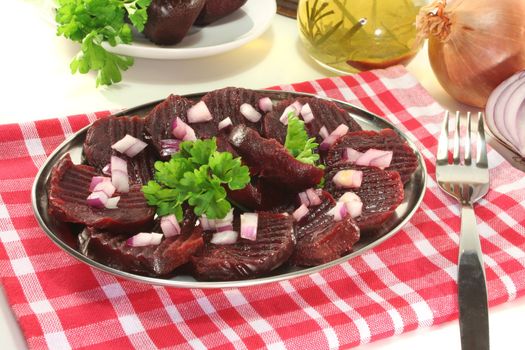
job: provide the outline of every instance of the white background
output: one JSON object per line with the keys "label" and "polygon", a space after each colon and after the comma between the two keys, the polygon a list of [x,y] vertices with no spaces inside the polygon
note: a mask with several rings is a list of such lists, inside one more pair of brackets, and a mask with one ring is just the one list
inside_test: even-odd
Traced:
{"label": "white background", "polygon": [[[173,92],[180,94],[205,91],[226,86],[241,86],[251,88],[258,88],[325,77],[335,75],[319,67],[305,54],[299,42],[294,20],[280,16],[276,16],[269,30],[257,40],[231,52],[208,58],[176,61],[158,61],[146,59],[136,59],[133,67],[124,74],[124,82],[112,87],[95,89],[94,75],[71,75],[68,68],[71,57],[77,52],[78,46],[56,36],[54,28],[42,18],[40,12],[35,10],[37,1],[3,0],[0,14],[1,38],[0,65],[1,73],[0,124],[56,117],[101,110],[124,108],[163,98]],[[457,322],[451,322],[443,325],[422,329],[361,346],[362,350],[395,349],[459,349],[459,330]],[[490,309],[491,343],[493,349],[514,349],[523,347],[523,316],[525,312],[525,298]],[[439,85],[430,68],[425,49],[421,51],[408,68],[439,103],[448,109],[467,111],[467,107],[454,102]],[[0,349],[23,349],[27,346],[2,292],[0,292]]]}

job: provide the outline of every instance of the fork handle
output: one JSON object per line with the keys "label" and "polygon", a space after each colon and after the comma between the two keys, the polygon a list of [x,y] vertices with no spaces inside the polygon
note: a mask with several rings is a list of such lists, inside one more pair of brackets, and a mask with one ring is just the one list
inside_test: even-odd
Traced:
{"label": "fork handle", "polygon": [[476,219],[472,204],[463,203],[461,211],[461,227],[459,247],[458,288],[459,318],[462,350],[487,350],[490,348],[489,343],[489,324],[488,315],[487,292],[480,241],[476,228]]}

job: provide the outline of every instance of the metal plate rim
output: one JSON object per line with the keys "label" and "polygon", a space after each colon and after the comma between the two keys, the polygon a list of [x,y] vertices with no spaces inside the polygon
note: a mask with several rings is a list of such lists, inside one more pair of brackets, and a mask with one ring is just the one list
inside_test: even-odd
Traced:
{"label": "metal plate rim", "polygon": [[[404,219],[400,222],[387,233],[359,250],[324,264],[282,274],[258,278],[232,281],[218,281],[214,282],[204,281],[183,281],[145,276],[119,270],[90,259],[65,243],[50,229],[39,211],[38,204],[37,191],[42,180],[43,173],[50,164],[72,140],[88,130],[91,124],[84,127],[68,137],[52,152],[38,171],[31,190],[31,205],[35,216],[39,225],[47,236],[64,251],[81,262],[104,272],[126,279],[153,285],[181,288],[215,289],[248,287],[281,281],[313,274],[345,262],[368,251],[382,243],[396,234],[409,222],[420,206],[426,191],[428,174],[423,156],[412,140],[403,132],[389,121],[362,108],[344,101],[314,94],[290,91],[274,90],[254,90],[262,93],[295,96],[314,97],[334,102],[340,107],[344,106],[346,110],[350,109],[366,115],[374,121],[378,119],[382,123],[386,124],[406,140],[417,156],[419,171],[422,177],[421,182],[421,192],[413,206]],[[132,107],[112,115],[120,116],[132,114],[137,110],[152,107],[165,99],[162,99]],[[182,95],[187,98],[201,98],[206,92]]]}

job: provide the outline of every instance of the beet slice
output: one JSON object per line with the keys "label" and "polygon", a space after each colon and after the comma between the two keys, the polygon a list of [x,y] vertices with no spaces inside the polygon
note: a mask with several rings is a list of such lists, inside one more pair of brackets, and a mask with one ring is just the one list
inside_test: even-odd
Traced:
{"label": "beet slice", "polygon": [[125,116],[119,117],[111,116],[109,117],[100,119],[94,122],[88,130],[86,136],[83,147],[85,157],[88,164],[93,166],[100,171],[109,163],[112,155],[126,160],[128,164],[128,173],[131,183],[146,184],[149,180],[153,178],[154,166],[155,161],[159,159],[151,146],[147,146],[143,151],[131,158],[111,148],[112,145],[121,139],[127,134],[145,142],[144,131],[144,119],[138,116]]}
{"label": "beet slice", "polygon": [[[258,221],[257,239],[253,241],[240,238],[236,243],[229,245],[217,245],[210,243],[206,243],[204,249],[191,259],[193,265],[196,278],[203,280],[234,280],[250,278],[268,273],[277,268],[289,259],[294,249],[294,242],[292,217],[287,215],[258,212]],[[238,221],[233,225],[238,231]]]}
{"label": "beet slice", "polygon": [[[81,249],[84,254],[94,260],[119,270],[153,276],[160,276],[169,274],[179,267],[187,263],[192,255],[202,248],[204,244],[201,225],[195,226],[195,215],[186,218],[181,225],[181,235],[165,237],[159,245],[140,247],[134,247],[127,245],[126,241],[130,236],[125,234],[115,235],[114,233],[89,227],[82,233],[81,242]],[[161,232],[157,227],[153,232]]]}
{"label": "beet slice", "polygon": [[352,250],[353,245],[359,240],[360,235],[360,231],[354,220],[348,215],[340,221],[335,221],[333,216],[327,212],[335,206],[335,202],[332,196],[324,190],[320,196],[322,203],[316,206],[311,206],[307,215],[295,224],[295,229],[297,241],[295,251],[291,261],[298,266],[316,266],[331,261],[340,257]]}
{"label": "beet slice", "polygon": [[100,174],[91,166],[73,164],[68,154],[55,165],[52,171],[48,192],[49,201],[48,208],[50,215],[61,221],[84,224],[98,228],[118,231],[127,230],[139,230],[152,222],[155,211],[153,207],[148,206],[141,189],[141,185],[131,185],[129,193],[117,193],[113,196],[121,195],[117,209],[101,209],[90,207],[87,203],[87,198],[90,194],[89,187],[92,177]]}
{"label": "beet slice", "polygon": [[190,1],[172,0],[152,0],[147,10],[148,18],[143,31],[144,35],[153,42],[159,45],[173,45],[178,43],[184,38],[201,11],[207,0],[194,0]]}
{"label": "beet slice", "polygon": [[322,142],[322,138],[319,134],[320,129],[325,126],[329,134],[335,130],[340,124],[344,124],[348,126],[350,131],[358,131],[362,129],[357,122],[346,112],[337,106],[334,102],[312,97],[302,97],[294,99],[286,99],[277,104],[271,112],[267,113],[264,117],[262,129],[262,135],[268,138],[274,138],[283,145],[285,141],[287,127],[279,121],[282,114],[287,107],[294,102],[297,101],[304,105],[308,103],[315,118],[309,123],[305,124],[310,137],[315,137],[319,143]]}
{"label": "beet slice", "polygon": [[392,129],[385,129],[378,131],[364,131],[350,132],[338,139],[330,149],[326,158],[326,165],[332,165],[342,160],[342,154],[346,148],[352,148],[360,152],[364,152],[369,149],[373,149],[393,151],[393,155],[391,165],[384,170],[397,171],[400,175],[403,183],[409,182],[411,176],[418,167],[418,160],[416,155],[410,146]]}
{"label": "beet slice", "polygon": [[[367,232],[381,228],[382,224],[393,215],[395,210],[403,200],[404,196],[403,184],[398,172],[382,170],[376,167],[358,166],[347,163],[338,163],[326,168],[325,183],[325,189],[333,195],[336,199],[346,192],[349,191],[356,193],[361,199],[363,203],[362,214],[355,219],[359,227],[362,232]],[[345,189],[337,188],[332,180],[335,175],[338,171],[348,169],[359,170],[363,172],[363,179],[360,187],[353,189]]]}
{"label": "beet slice", "polygon": [[259,99],[265,96],[256,91],[242,88],[227,87],[222,89],[212,91],[203,96],[201,100],[205,103],[213,118],[210,122],[191,123],[192,127],[201,138],[210,138],[218,134],[218,123],[226,118],[230,118],[233,126],[244,124],[259,131],[261,122],[253,123],[241,114],[240,109],[241,105],[245,103],[249,104],[262,115],[265,113],[260,110],[258,103]]}
{"label": "beet slice", "polygon": [[257,175],[271,183],[292,192],[298,192],[316,186],[320,181],[324,174],[323,170],[313,165],[303,163],[295,159],[283,146],[273,139],[266,139],[262,137],[254,130],[242,125],[237,125],[231,132],[229,136],[229,141],[248,166],[250,166],[252,175]]}
{"label": "beet slice", "polygon": [[[145,129],[150,137],[150,141],[159,153],[160,155],[162,151],[161,140],[170,139],[176,139],[172,133],[173,125],[174,120],[178,117],[184,122],[187,123],[187,111],[194,105],[193,101],[180,96],[172,94],[162,102],[156,105],[148,114],[145,118]],[[200,135],[195,136],[200,137]]]}
{"label": "beet slice", "polygon": [[209,24],[234,12],[246,3],[247,0],[206,0],[206,4],[193,24],[200,26],[204,26]]}

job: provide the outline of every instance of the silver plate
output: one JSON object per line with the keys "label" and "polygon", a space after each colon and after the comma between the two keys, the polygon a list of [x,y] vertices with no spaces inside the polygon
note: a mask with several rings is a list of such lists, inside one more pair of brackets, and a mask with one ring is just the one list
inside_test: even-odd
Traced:
{"label": "silver plate", "polygon": [[[419,165],[409,182],[405,186],[405,199],[397,209],[394,216],[385,223],[382,229],[372,236],[363,237],[354,247],[353,251],[345,256],[327,263],[318,266],[307,268],[288,267],[275,270],[272,275],[254,279],[223,282],[207,282],[197,281],[190,275],[180,275],[169,278],[162,278],[148,277],[132,273],[124,272],[89,259],[78,250],[77,236],[83,227],[60,222],[48,215],[47,207],[48,201],[46,188],[53,167],[65,154],[69,153],[74,163],[81,163],[82,157],[82,146],[89,126],[80,130],[65,141],[51,154],[36,176],[32,191],[32,206],[39,224],[52,241],[66,252],[80,261],[105,272],[127,279],[154,285],[160,285],[185,288],[222,288],[251,286],[285,280],[318,272],[351,259],[378,245],[395,234],[408,222],[419,206],[425,193],[427,175],[424,160],[415,145],[408,139],[406,135],[389,122],[367,111],[342,101],[327,99],[333,101],[341,108],[348,112],[364,129],[375,130],[390,128],[396,131],[400,136],[406,140],[417,156]],[[143,116],[162,100],[159,100],[120,112],[116,116],[129,115],[139,115]],[[311,94],[264,90],[275,102],[288,98],[306,96],[322,98]],[[199,93],[184,96],[191,99],[200,99],[205,93]]]}

